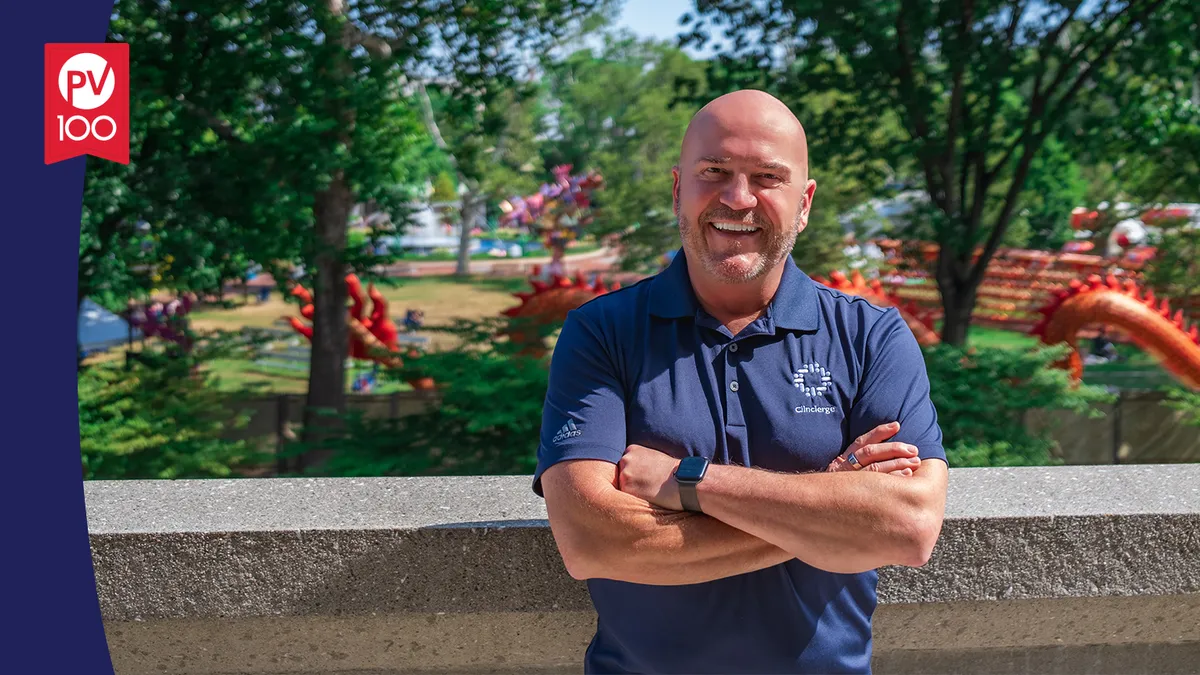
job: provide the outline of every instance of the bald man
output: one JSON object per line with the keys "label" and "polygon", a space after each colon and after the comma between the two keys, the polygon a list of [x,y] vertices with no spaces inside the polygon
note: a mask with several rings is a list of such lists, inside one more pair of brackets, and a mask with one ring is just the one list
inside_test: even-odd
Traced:
{"label": "bald man", "polygon": [[877,568],[886,565],[923,566],[941,531],[948,471],[920,348],[899,314],[817,284],[796,267],[790,254],[807,221],[817,185],[808,177],[806,137],[801,124],[784,104],[760,91],[739,91],[715,99],[696,114],[686,131],[674,175],[674,206],[683,247],[664,271],[633,286],[601,296],[568,314],[553,355],[533,488],[545,501],[553,534],[569,574],[587,583],[599,619],[584,660],[587,673],[869,673]]}

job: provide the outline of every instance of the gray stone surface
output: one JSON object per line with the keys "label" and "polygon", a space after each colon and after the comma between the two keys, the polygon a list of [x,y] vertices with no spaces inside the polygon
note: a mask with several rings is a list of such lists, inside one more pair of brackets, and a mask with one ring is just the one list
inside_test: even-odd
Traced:
{"label": "gray stone surface", "polygon": [[[92,481],[84,483],[89,525],[92,534],[172,532],[216,532],[304,530],[416,529],[426,527],[469,527],[502,522],[545,521],[545,503],[533,493],[528,476],[365,479],[261,479],[158,481]],[[1026,467],[952,470],[947,505],[947,518],[1157,514],[1200,514],[1200,465],[1156,465]]]}
{"label": "gray stone surface", "polygon": [[[552,672],[574,672],[595,620],[584,584],[567,576],[528,477],[460,478],[93,482],[85,485],[97,586],[114,661],[120,673]],[[961,672],[983,662],[995,672],[1114,672],[1156,653],[1141,672],[1178,672],[1200,640],[1200,465],[952,469],[946,521],[932,560],[922,568],[882,568],[875,631],[878,672]]]}

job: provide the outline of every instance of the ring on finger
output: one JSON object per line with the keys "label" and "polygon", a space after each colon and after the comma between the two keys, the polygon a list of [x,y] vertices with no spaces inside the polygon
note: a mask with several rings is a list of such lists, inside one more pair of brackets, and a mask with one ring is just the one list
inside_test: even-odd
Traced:
{"label": "ring on finger", "polygon": [[851,453],[846,457],[845,462],[849,464],[856,470],[860,470],[864,467],[862,465],[856,457],[854,453]]}

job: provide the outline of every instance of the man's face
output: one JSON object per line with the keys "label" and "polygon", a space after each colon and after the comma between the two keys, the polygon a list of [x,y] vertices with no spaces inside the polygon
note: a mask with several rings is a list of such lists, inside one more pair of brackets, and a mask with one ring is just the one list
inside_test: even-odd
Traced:
{"label": "man's face", "polygon": [[706,119],[693,128],[683,149],[679,165],[674,171],[675,208],[684,249],[689,261],[699,261],[704,271],[714,279],[727,283],[747,282],[762,277],[790,254],[798,234],[806,225],[815,184],[808,180],[801,142],[792,125],[775,117],[749,110]]}

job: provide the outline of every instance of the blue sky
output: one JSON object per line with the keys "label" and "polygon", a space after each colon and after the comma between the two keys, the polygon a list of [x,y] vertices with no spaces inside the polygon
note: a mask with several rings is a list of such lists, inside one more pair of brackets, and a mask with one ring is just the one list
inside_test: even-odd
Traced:
{"label": "blue sky", "polygon": [[694,9],[692,0],[626,0],[617,26],[629,29],[643,37],[653,37],[665,40],[673,40],[680,30],[678,20],[681,15]]}

